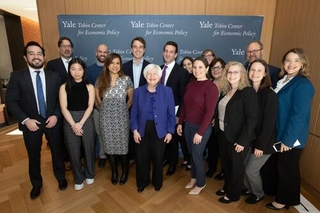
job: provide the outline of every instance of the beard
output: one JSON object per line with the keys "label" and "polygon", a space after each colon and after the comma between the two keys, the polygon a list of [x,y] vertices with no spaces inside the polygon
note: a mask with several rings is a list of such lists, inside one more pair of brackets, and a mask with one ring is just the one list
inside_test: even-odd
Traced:
{"label": "beard", "polygon": [[27,61],[28,65],[32,68],[35,69],[39,69],[43,67],[44,63],[43,61],[36,62],[35,60],[31,61]]}

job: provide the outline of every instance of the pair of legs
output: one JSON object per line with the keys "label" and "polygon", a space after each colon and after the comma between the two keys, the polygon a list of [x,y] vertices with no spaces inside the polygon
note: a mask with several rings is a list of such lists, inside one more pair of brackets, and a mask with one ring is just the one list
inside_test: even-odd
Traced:
{"label": "pair of legs", "polygon": [[117,162],[120,157],[122,172],[122,174],[120,180],[120,185],[122,185],[126,183],[128,178],[129,172],[129,164],[128,155],[117,155],[109,154],[107,155],[110,165],[112,174],[111,177],[111,181],[114,185],[118,183],[118,166]]}

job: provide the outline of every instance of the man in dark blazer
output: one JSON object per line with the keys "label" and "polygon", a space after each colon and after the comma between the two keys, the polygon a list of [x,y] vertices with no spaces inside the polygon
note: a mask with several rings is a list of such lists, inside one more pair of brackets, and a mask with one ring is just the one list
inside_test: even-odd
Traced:
{"label": "man in dark blazer", "polygon": [[47,65],[47,69],[59,73],[61,80],[62,83],[65,83],[67,79],[68,73],[68,62],[71,60],[73,52],[73,44],[70,38],[66,37],[60,37],[58,41],[59,54],[60,56],[61,57],[48,61]]}
{"label": "man in dark blazer", "polygon": [[[66,189],[68,184],[65,178],[65,173],[62,153],[61,134],[61,113],[59,105],[59,89],[61,82],[59,75],[51,71],[44,69],[45,51],[36,41],[31,41],[24,47],[24,58],[29,67],[20,71],[12,72],[9,83],[7,87],[7,106],[9,110],[19,122],[19,129],[23,132],[23,136],[29,159],[29,175],[33,188],[30,193],[31,200],[37,198],[40,194],[40,190],[43,184],[41,173],[40,162],[42,139],[44,133],[49,144],[52,156],[52,163],[54,174],[58,182],[59,189],[62,190]],[[39,75],[41,80],[43,95],[39,94],[40,88],[38,86]],[[40,114],[40,108],[45,104],[45,112]],[[44,103],[40,104],[39,97],[44,97]]]}
{"label": "man in dark blazer", "polygon": [[[163,84],[167,86],[172,88],[175,102],[176,123],[178,122],[179,114],[180,113],[179,108],[183,103],[183,98],[185,91],[187,85],[190,80],[190,76],[187,70],[183,68],[175,62],[178,52],[178,46],[176,42],[172,41],[168,41],[163,48],[163,53],[164,65],[160,66],[163,70],[162,75],[163,80]],[[179,154],[178,136],[176,130],[171,141],[167,146],[166,151],[164,165],[169,164],[169,167],[166,173],[167,176],[170,176],[175,173],[176,165],[178,164]]]}
{"label": "man in dark blazer", "polygon": [[[257,59],[262,59],[263,49],[263,44],[259,41],[253,41],[249,43],[246,49],[246,59],[244,65],[247,71],[250,65],[250,63]],[[279,77],[280,69],[274,66],[270,65],[268,65],[270,77],[272,82],[272,87],[275,88],[279,79]]]}
{"label": "man in dark blazer", "polygon": [[[126,75],[128,75],[134,84],[135,89],[141,86],[146,84],[146,79],[144,78],[143,71],[145,67],[150,63],[144,59],[145,52],[146,48],[146,41],[141,37],[135,37],[131,42],[131,51],[133,58],[133,59],[123,64],[123,70]],[[135,143],[133,137],[133,135],[130,131],[129,144],[129,151],[128,155],[130,162],[130,164],[134,163],[135,157]]]}

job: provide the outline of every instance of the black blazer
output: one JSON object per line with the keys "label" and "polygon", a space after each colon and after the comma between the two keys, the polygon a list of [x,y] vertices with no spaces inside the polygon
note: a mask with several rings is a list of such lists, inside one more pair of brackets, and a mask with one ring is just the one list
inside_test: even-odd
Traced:
{"label": "black blazer", "polygon": [[[258,90],[257,94],[258,100],[258,121],[257,125],[255,129],[256,139],[252,143],[252,148],[256,148],[264,152],[264,154],[271,154],[275,152],[273,145],[276,141],[276,121],[278,106],[278,100],[277,95],[272,89],[268,88],[263,88],[265,89]],[[254,151],[254,149],[251,150]]]}
{"label": "black blazer", "polygon": [[[227,141],[232,144],[237,143],[241,146],[248,147],[251,142],[255,139],[255,134],[254,130],[256,126],[258,118],[258,99],[255,90],[251,87],[247,87],[241,90],[237,90],[227,104],[225,113],[224,124],[224,130],[225,136]],[[217,125],[215,125],[215,128],[219,128],[219,123],[217,120]]]}
{"label": "black blazer", "polygon": [[[20,123],[27,118],[41,120],[37,107],[36,94],[34,90],[31,78],[29,69],[25,69],[20,71],[15,71],[11,73],[10,79],[9,83],[7,87],[6,98],[6,102],[8,109],[19,122],[19,129],[22,131],[28,128]],[[46,89],[46,96],[47,114],[49,118],[52,115],[56,115],[58,119],[61,118],[61,113],[59,103],[59,90],[61,83],[61,81],[58,74],[51,71],[45,69]]]}
{"label": "black blazer", "polygon": [[[131,60],[123,64],[123,71],[125,75],[126,73],[127,77],[128,75],[134,84],[133,67],[132,69],[133,64],[133,60]],[[145,67],[149,64],[149,62],[145,60],[143,60],[142,68],[139,82],[139,87],[146,84],[147,83],[145,78],[143,74],[143,71]]]}
{"label": "black blazer", "polygon": [[48,62],[47,65],[47,69],[55,72],[59,74],[61,79],[61,82],[64,83],[67,81],[68,73],[65,67],[61,58],[60,57],[55,59],[54,59]]}
{"label": "black blazer", "polygon": [[[183,99],[186,87],[190,80],[190,76],[187,70],[186,70],[182,67],[176,63],[175,64],[167,80],[166,85],[172,88],[174,97],[175,105],[175,106],[179,105],[179,108],[176,116],[179,117],[180,111],[180,107],[181,107],[183,103]],[[163,65],[160,67],[162,68],[165,66]]]}

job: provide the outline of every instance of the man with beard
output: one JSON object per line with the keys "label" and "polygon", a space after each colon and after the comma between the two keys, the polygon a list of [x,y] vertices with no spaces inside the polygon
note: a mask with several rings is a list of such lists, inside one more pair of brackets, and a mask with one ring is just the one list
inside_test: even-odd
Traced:
{"label": "man with beard", "polygon": [[43,184],[41,173],[40,163],[42,139],[44,133],[49,144],[52,156],[52,164],[55,177],[58,181],[58,186],[60,190],[66,189],[68,184],[65,178],[65,172],[62,152],[61,133],[61,113],[59,105],[59,89],[61,82],[58,74],[43,68],[45,57],[45,51],[36,41],[29,41],[24,48],[24,58],[27,63],[28,68],[24,69],[20,71],[12,72],[9,83],[7,87],[7,106],[10,112],[15,116],[19,123],[19,129],[23,132],[23,136],[29,159],[29,176],[33,187],[30,193],[31,200],[37,198],[40,194],[40,190]]}
{"label": "man with beard", "polygon": [[[91,84],[95,85],[96,80],[100,75],[103,69],[104,63],[106,59],[109,52],[109,48],[104,44],[99,44],[97,48],[95,53],[97,60],[97,62],[91,65],[87,68],[87,76]],[[95,104],[93,114],[95,129],[99,146],[99,158],[98,167],[102,168],[105,167],[106,163],[106,154],[103,147],[103,140],[102,142],[99,120],[99,110],[98,105]]]}
{"label": "man with beard", "polygon": [[[141,37],[135,37],[131,42],[131,53],[133,57],[132,60],[129,61],[123,64],[123,70],[126,75],[128,75],[134,84],[134,89],[146,84],[146,79],[144,78],[143,71],[145,67],[150,63],[144,59],[144,57],[146,49],[146,41]],[[133,135],[130,131],[129,136],[129,150],[128,157],[130,161],[130,165],[132,165],[135,161],[135,143],[133,137]]]}
{"label": "man with beard", "polygon": [[58,41],[59,54],[60,56],[61,57],[48,61],[47,65],[47,69],[59,73],[61,78],[62,83],[65,83],[68,75],[68,62],[71,60],[73,52],[73,44],[70,38],[66,37],[60,37]]}
{"label": "man with beard", "polygon": [[[248,69],[250,65],[250,63],[257,59],[262,59],[263,49],[263,44],[259,41],[253,41],[248,44],[246,51],[246,60],[244,65],[247,70],[248,71],[249,71]],[[272,87],[275,88],[279,78],[280,69],[274,66],[270,65],[268,65],[270,76],[272,83]]]}

